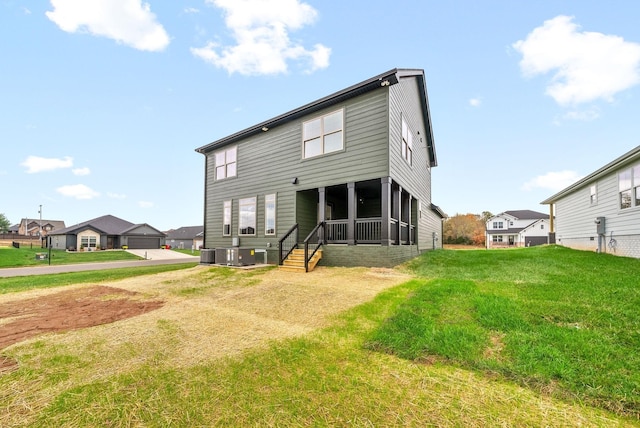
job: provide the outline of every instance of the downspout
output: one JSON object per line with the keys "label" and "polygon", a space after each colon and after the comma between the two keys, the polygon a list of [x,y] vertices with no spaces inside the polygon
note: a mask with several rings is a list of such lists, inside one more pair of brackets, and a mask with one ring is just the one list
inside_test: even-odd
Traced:
{"label": "downspout", "polygon": [[555,244],[556,242],[555,232],[554,217],[554,204],[550,202],[549,207],[549,218],[550,230],[548,236],[548,240],[547,244]]}
{"label": "downspout", "polygon": [[203,248],[207,248],[207,242],[206,238],[207,232],[207,226],[206,222],[207,216],[207,195],[208,191],[207,186],[208,157],[205,153],[201,153],[205,156],[204,171],[204,196],[203,219]]}

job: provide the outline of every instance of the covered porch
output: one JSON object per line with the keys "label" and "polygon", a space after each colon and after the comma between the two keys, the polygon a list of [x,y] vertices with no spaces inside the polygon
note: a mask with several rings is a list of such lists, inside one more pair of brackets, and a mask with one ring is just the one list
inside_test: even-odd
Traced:
{"label": "covered porch", "polygon": [[418,208],[417,199],[389,177],[385,177],[378,179],[348,183],[297,192],[296,205],[296,217],[300,226],[300,234],[303,238],[319,224],[323,224],[318,238],[325,244],[344,244],[348,245],[369,244],[376,244],[384,246],[395,245],[413,245],[416,240],[416,228]]}

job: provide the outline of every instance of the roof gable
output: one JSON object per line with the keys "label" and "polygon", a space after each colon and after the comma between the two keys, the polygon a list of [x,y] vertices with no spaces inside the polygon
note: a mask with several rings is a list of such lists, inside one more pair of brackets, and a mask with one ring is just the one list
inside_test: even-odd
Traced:
{"label": "roof gable", "polygon": [[59,230],[55,230],[50,234],[57,235],[72,234],[76,232],[87,228],[88,227],[95,229],[95,230],[108,235],[118,235],[135,224],[111,215],[106,215],[93,219]]}
{"label": "roof gable", "polygon": [[186,227],[181,227],[177,229],[166,232],[168,239],[193,239],[202,233],[203,233],[204,227],[202,226],[190,226]]}
{"label": "roof gable", "polygon": [[273,118],[260,123],[196,149],[200,153],[205,154],[221,147],[269,130],[275,127],[300,118],[368,92],[381,89],[398,83],[401,78],[417,78],[420,89],[420,97],[422,104],[422,111],[427,134],[425,139],[429,157],[429,166],[437,166],[437,162],[426,89],[426,81],[423,70],[417,69],[401,69],[395,68],[337,92]]}

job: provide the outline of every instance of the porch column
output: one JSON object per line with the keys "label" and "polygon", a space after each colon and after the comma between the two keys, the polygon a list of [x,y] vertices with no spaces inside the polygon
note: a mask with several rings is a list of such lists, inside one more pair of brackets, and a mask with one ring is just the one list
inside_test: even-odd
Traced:
{"label": "porch column", "polygon": [[355,245],[355,229],[356,211],[356,207],[355,182],[347,183],[348,197],[347,205],[348,209],[347,236],[347,245]]}
{"label": "porch column", "polygon": [[398,185],[398,188],[393,190],[393,195],[394,211],[393,216],[397,221],[395,226],[396,230],[396,245],[401,245],[402,241],[402,225],[401,227],[402,219],[402,187]]}
{"label": "porch column", "polygon": [[409,192],[408,197],[408,204],[407,208],[408,216],[408,240],[409,246],[413,244],[411,229],[413,225],[412,210],[412,196]]}
{"label": "porch column", "polygon": [[391,207],[391,194],[392,190],[391,185],[391,177],[382,177],[381,182],[381,245],[386,246],[390,246],[390,229]]}
{"label": "porch column", "polygon": [[318,217],[317,222],[325,221],[326,219],[326,200],[325,187],[319,187],[318,190]]}
{"label": "porch column", "polygon": [[[317,223],[324,222],[326,219],[326,198],[325,187],[318,187],[318,216]],[[325,243],[325,235],[326,231],[323,227],[321,236],[319,238],[324,245]]]}

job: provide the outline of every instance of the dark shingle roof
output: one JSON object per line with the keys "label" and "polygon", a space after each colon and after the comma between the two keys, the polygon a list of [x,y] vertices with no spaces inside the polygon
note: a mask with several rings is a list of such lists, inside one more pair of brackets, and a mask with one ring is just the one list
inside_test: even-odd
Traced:
{"label": "dark shingle roof", "polygon": [[165,232],[167,235],[167,239],[193,239],[203,232],[205,226],[189,226],[187,227],[181,227],[177,229]]}
{"label": "dark shingle roof", "polygon": [[95,229],[100,232],[110,235],[118,235],[136,225],[127,221],[111,215],[106,215],[77,224],[63,229],[55,230],[50,235],[63,235],[71,233],[75,231],[89,227]]}
{"label": "dark shingle roof", "polygon": [[513,210],[511,211],[505,211],[504,214],[507,214],[521,220],[530,219],[532,220],[537,219],[549,219],[549,214],[545,214],[538,212],[530,210]]}
{"label": "dark shingle roof", "polygon": [[526,228],[510,228],[508,229],[499,229],[487,230],[488,235],[489,234],[495,235],[502,234],[517,234]]}
{"label": "dark shingle roof", "polygon": [[200,153],[205,154],[220,147],[263,132],[280,125],[307,115],[365,93],[388,86],[397,84],[402,78],[417,78],[421,101],[424,107],[422,112],[426,129],[426,143],[429,159],[429,165],[433,167],[437,166],[437,161],[433,136],[424,71],[420,69],[407,69],[395,68],[320,99],[245,129],[196,149]]}

